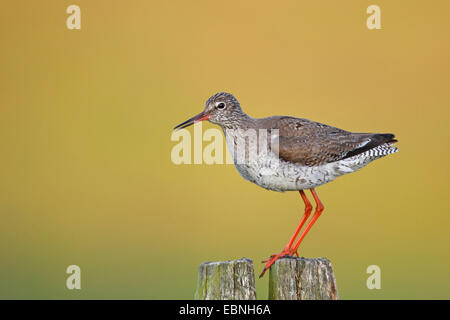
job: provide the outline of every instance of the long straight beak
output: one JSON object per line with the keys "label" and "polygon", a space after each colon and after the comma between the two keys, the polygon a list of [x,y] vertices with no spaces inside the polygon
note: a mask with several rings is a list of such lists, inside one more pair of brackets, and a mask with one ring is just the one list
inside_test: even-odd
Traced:
{"label": "long straight beak", "polygon": [[211,115],[204,112],[202,112],[197,115],[181,123],[175,127],[174,126],[174,130],[179,130],[187,127],[197,122],[203,121],[209,119],[210,116]]}

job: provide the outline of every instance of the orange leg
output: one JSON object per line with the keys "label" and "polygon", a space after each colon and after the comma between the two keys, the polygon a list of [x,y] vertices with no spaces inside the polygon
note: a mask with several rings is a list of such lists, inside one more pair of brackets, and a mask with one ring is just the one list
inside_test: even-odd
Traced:
{"label": "orange leg", "polygon": [[286,246],[280,254],[272,255],[269,260],[265,260],[266,264],[263,271],[260,276],[261,278],[267,269],[269,269],[272,264],[279,258],[283,256],[296,254],[298,256],[297,250],[292,250],[292,245],[304,224],[310,215],[312,210],[312,206],[305,194],[303,190],[298,190],[305,204],[305,211],[303,216],[297,227]]}
{"label": "orange leg", "polygon": [[300,222],[291,238],[283,251],[289,251],[289,249],[291,249],[293,243],[300,231],[302,227],[308,218],[312,210],[312,206],[305,194],[303,190],[300,190],[299,192],[305,204],[305,211],[303,216]]}
{"label": "orange leg", "polygon": [[[302,227],[310,215],[310,214],[312,210],[312,206],[305,194],[303,190],[299,190],[299,192],[305,204],[305,211],[303,216],[292,236],[280,255],[286,254],[291,255],[296,254],[298,257],[298,253],[291,250],[292,245],[294,241],[298,235]],[[277,256],[277,254],[273,254],[270,258]],[[270,260],[266,260],[262,262],[267,262]]]}
{"label": "orange leg", "polygon": [[314,214],[310,221],[303,232],[302,233],[299,238],[294,245],[292,249],[293,251],[297,252],[299,246],[306,235],[311,228],[312,226],[324,210],[324,207],[317,195],[313,187],[311,190],[312,194],[316,203],[316,209]]}

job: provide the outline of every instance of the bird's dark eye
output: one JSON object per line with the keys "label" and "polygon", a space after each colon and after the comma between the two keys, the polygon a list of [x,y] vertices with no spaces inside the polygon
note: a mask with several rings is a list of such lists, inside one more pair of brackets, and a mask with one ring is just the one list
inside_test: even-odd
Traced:
{"label": "bird's dark eye", "polygon": [[217,107],[219,109],[224,109],[225,107],[225,103],[222,102],[218,104]]}

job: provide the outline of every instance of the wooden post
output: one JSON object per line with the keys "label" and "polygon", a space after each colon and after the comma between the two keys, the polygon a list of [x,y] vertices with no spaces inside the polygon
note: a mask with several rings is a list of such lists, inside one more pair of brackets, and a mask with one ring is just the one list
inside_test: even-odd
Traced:
{"label": "wooden post", "polygon": [[292,257],[278,259],[271,267],[269,273],[269,299],[274,300],[338,300],[338,295],[336,281],[331,263],[327,258],[319,258],[311,259]]}
{"label": "wooden post", "polygon": [[195,295],[195,300],[256,300],[255,278],[252,260],[243,258],[238,260],[219,262],[207,262],[200,265],[198,275],[197,289]]}

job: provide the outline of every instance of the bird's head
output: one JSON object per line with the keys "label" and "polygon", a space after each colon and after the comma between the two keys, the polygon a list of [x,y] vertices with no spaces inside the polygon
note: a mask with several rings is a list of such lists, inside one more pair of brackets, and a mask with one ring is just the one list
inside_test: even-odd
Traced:
{"label": "bird's head", "polygon": [[213,123],[220,125],[224,127],[230,127],[237,122],[245,115],[242,110],[238,101],[232,94],[228,93],[221,92],[215,94],[209,98],[206,102],[204,110],[202,112],[195,116],[176,126],[174,129],[180,129],[185,128],[197,122],[208,120]]}

